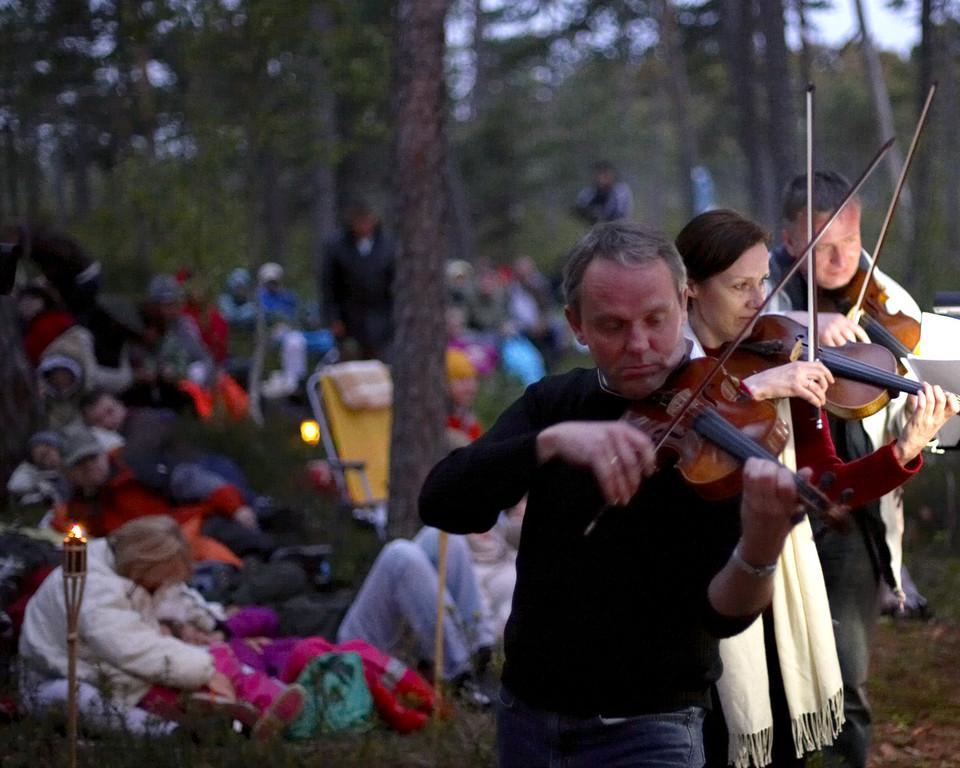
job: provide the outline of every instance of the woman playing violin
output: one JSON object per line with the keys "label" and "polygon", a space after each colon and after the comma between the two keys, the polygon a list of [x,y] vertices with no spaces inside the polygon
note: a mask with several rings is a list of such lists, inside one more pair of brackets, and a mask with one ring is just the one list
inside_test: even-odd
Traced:
{"label": "woman playing violin", "polygon": [[[804,521],[792,531],[777,571],[772,609],[746,633],[721,644],[726,670],[717,687],[731,737],[731,754],[747,754],[755,764],[802,765],[796,754],[815,750],[832,742],[842,724],[842,685],[825,586],[809,522]],[[859,506],[896,488],[920,468],[920,452],[946,419],[956,413],[957,405],[937,387],[925,386],[900,437],[866,457],[845,464],[837,456],[823,414],[823,428],[817,428],[816,413],[825,403],[827,388],[835,378],[820,362],[797,361],[764,370],[746,378],[741,385],[754,399],[777,400],[781,418],[793,424],[793,437],[782,457],[789,466],[812,467],[814,481],[828,471],[836,478],[828,491],[832,496],[845,492],[851,506]],[[768,274],[767,234],[760,226],[732,211],[714,210],[694,218],[677,237],[677,245],[688,271],[688,336],[694,344],[694,355],[710,354],[735,338],[763,302]],[[743,662],[766,650],[769,683],[757,683],[756,669]],[[727,746],[715,742],[707,763],[727,765]],[[772,753],[763,749],[772,734]],[[802,735],[795,745],[790,731]]]}

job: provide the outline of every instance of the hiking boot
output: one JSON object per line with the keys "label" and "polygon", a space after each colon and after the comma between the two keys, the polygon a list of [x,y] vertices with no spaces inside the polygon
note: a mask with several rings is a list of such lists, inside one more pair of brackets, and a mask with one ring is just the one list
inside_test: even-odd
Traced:
{"label": "hiking boot", "polygon": [[252,731],[252,737],[255,741],[263,743],[271,740],[282,733],[302,712],[306,698],[306,692],[302,685],[294,684],[287,687],[267,708],[254,725]]}

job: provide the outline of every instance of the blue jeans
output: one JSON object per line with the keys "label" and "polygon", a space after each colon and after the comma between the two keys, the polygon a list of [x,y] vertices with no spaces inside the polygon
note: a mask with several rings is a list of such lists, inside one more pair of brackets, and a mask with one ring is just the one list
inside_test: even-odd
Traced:
{"label": "blue jeans", "polygon": [[[435,532],[417,537],[417,542],[398,539],[387,544],[378,556],[338,630],[337,639],[341,642],[351,639],[362,639],[387,652],[394,653],[402,649],[405,628],[411,629],[417,653],[421,659],[433,660],[437,607],[438,577],[429,552],[431,539],[436,537]],[[489,645],[493,635],[479,611],[479,594],[468,545],[462,536],[450,536],[448,544],[445,600],[447,607],[444,623],[444,677],[451,679],[471,669],[471,655],[482,645]]]}
{"label": "blue jeans", "polygon": [[704,709],[697,707],[689,707],[676,711],[625,718],[573,717],[532,708],[521,702],[507,689],[502,687],[500,691],[497,716],[497,745],[500,768],[593,768],[598,765],[607,768],[699,768],[704,765],[703,730]]}

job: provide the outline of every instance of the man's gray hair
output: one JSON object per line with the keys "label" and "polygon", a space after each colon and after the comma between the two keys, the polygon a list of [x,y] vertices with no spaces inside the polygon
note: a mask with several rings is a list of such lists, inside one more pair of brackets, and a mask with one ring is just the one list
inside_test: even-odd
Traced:
{"label": "man's gray hair", "polygon": [[687,276],[684,264],[673,243],[661,232],[645,225],[621,221],[596,224],[571,251],[563,271],[563,288],[566,305],[578,308],[583,277],[589,264],[596,259],[607,259],[624,266],[638,266],[651,263],[659,259],[665,262],[674,280],[678,296],[682,295],[687,283]]}

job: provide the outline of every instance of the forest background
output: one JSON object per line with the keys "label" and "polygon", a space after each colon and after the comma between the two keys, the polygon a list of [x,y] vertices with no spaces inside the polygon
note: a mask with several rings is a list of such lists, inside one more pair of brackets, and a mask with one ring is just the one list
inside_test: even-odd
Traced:
{"label": "forest background", "polygon": [[[392,483],[400,535],[416,529],[415,497],[420,478],[437,457],[442,432],[442,317],[442,263],[447,257],[506,264],[523,253],[552,275],[585,227],[569,211],[595,160],[611,160],[635,192],[635,217],[675,234],[696,209],[696,174],[709,170],[717,205],[738,208],[777,234],[779,190],[803,167],[803,95],[808,82],[816,85],[815,164],[856,177],[884,138],[897,134],[897,148],[864,188],[864,244],[872,247],[927,89],[936,80],[940,88],[884,251],[882,265],[928,309],[936,289],[960,289],[960,99],[960,0],[430,0],[73,0],[0,0],[0,222],[41,224],[70,233],[104,266],[104,291],[137,297],[155,272],[191,267],[215,296],[231,268],[277,260],[303,298],[315,300],[318,258],[346,203],[362,197],[379,209],[407,248],[398,289],[398,341],[407,350],[394,372],[399,390],[393,454],[411,463],[393,468]],[[916,491],[946,524],[946,538],[960,549],[952,457]],[[29,430],[28,407],[11,395],[3,413],[23,423],[4,438],[2,465],[11,467]],[[903,25],[896,53],[877,49],[865,21],[882,13]],[[25,369],[8,359],[0,374],[3,390],[22,391]],[[402,30],[446,23],[446,38],[404,36]],[[412,88],[405,71],[432,78],[438,93]],[[844,9],[855,20],[845,43],[833,25]]]}
{"label": "forest background", "polygon": [[[920,25],[919,42],[907,56],[866,47],[860,34],[836,48],[815,43],[825,37],[808,22],[813,13],[842,0],[715,0],[675,3],[651,0],[455,0],[447,12],[447,156],[443,184],[451,215],[446,217],[447,256],[506,263],[522,252],[552,273],[583,228],[568,212],[595,159],[613,161],[636,194],[636,216],[675,234],[692,212],[694,167],[710,170],[718,203],[751,214],[776,233],[779,190],[800,169],[804,150],[803,91],[808,81],[816,84],[816,164],[855,176],[887,134],[895,132],[904,151],[930,81],[939,80],[940,92],[883,259],[885,267],[928,305],[935,287],[960,286],[960,196],[957,73],[959,3],[948,0],[865,4],[897,6],[904,25]],[[0,6],[0,221],[41,221],[74,234],[105,267],[110,290],[140,292],[153,272],[191,265],[217,290],[231,267],[279,260],[305,295],[313,296],[316,257],[348,198],[370,198],[391,220],[392,126],[391,97],[392,3],[384,0],[151,0],[69,2],[10,0]],[[865,241],[871,244],[892,188],[892,177],[878,172],[866,189]]]}
{"label": "forest background", "polygon": [[[676,234],[695,205],[694,168],[710,171],[716,202],[751,215],[777,234],[779,190],[800,169],[804,153],[803,94],[808,81],[816,84],[816,165],[856,177],[884,138],[896,133],[902,156],[931,82],[940,89],[883,256],[883,266],[928,308],[936,290],[960,289],[960,91],[960,0],[741,0],[198,0],[0,0],[0,222],[41,224],[70,233],[104,266],[105,292],[137,297],[155,272],[191,267],[216,294],[231,268],[278,260],[302,297],[315,299],[318,256],[346,202],[363,196],[382,211],[389,227],[403,234],[413,211],[442,225],[443,237],[433,242],[432,286],[407,279],[405,300],[416,292],[437,316],[444,257],[505,264],[524,253],[553,275],[584,227],[569,211],[597,159],[613,161],[636,195],[636,217]],[[960,745],[960,672],[954,663],[960,643],[960,528],[957,509],[958,453],[927,457],[927,468],[907,489],[909,563],[941,622],[917,626],[882,625],[874,688],[880,728],[872,766],[954,765]],[[423,133],[443,150],[430,156],[429,196],[404,173],[420,158],[398,139],[410,80],[417,38],[397,33],[415,9],[447,25],[442,115]],[[315,747],[322,764],[416,764],[488,765],[492,746],[489,721],[466,718],[447,739],[345,743],[340,763],[330,742]],[[11,301],[0,301],[0,468],[12,466],[32,425],[29,373],[20,363]],[[213,436],[250,450],[243,464],[278,476],[264,487],[296,495],[276,455],[299,461],[302,448],[281,450],[286,424],[265,433],[248,424]],[[870,14],[892,7],[913,44],[880,51],[859,29],[846,40],[812,22],[841,7]],[[425,356],[433,355],[430,387],[420,388],[420,400],[441,403],[442,322],[434,316],[431,336],[395,374],[401,389],[415,390]],[[896,154],[865,188],[864,242],[871,247],[900,168]],[[59,736],[48,741],[27,727],[0,729],[19,742],[4,765],[35,765],[38,754],[62,757]],[[118,750],[108,742],[85,753],[85,765],[182,764],[182,755]],[[428,446],[415,431],[394,440],[424,445],[403,495],[410,498],[440,445],[440,421]],[[231,743],[197,764],[248,765],[250,753]],[[271,764],[306,765],[304,752],[293,752]],[[431,423],[409,408],[401,421]],[[407,256],[424,256],[407,237]],[[420,340],[411,320],[403,338]],[[408,502],[405,526],[417,525]]]}

